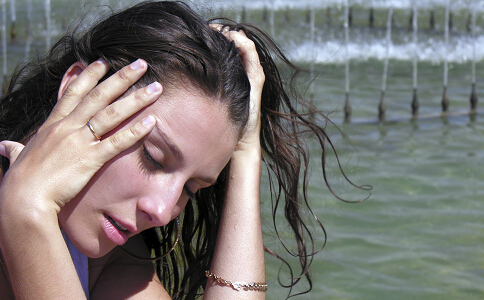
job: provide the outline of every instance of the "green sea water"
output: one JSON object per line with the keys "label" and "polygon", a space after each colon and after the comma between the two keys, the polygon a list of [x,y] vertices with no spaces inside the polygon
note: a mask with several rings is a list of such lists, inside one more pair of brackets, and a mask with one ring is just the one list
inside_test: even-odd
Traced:
{"label": "green sea water", "polygon": [[[325,227],[328,237],[327,245],[314,259],[312,271],[313,279],[313,291],[300,299],[484,299],[484,192],[483,187],[484,171],[482,161],[484,157],[484,119],[481,113],[474,115],[463,114],[468,110],[469,85],[465,81],[468,72],[467,65],[453,68],[451,106],[456,115],[440,116],[441,82],[423,71],[419,92],[422,105],[420,117],[414,120],[410,116],[411,88],[405,75],[393,75],[388,86],[387,122],[377,122],[377,106],[379,101],[380,85],[370,83],[372,74],[368,72],[376,62],[361,62],[352,67],[355,86],[350,98],[354,100],[354,117],[351,123],[337,123],[345,138],[333,127],[329,127],[341,163],[345,172],[354,183],[372,185],[370,198],[359,204],[348,204],[335,199],[324,186],[323,180],[314,163],[310,191],[314,211]],[[332,115],[337,122],[343,119],[344,88],[334,86],[338,81],[338,76],[318,80],[334,84],[318,85],[324,92],[314,94],[323,96],[315,101],[321,109],[340,109]],[[369,193],[350,187],[339,174],[334,156],[329,154],[330,183],[344,199],[357,200],[365,198]],[[276,279],[281,264],[268,257],[268,272]],[[320,65],[320,71],[336,74],[342,66]],[[267,299],[281,299],[283,295],[275,292]],[[399,68],[405,68],[405,62],[392,62]],[[319,246],[322,242],[322,234],[319,230]],[[439,66],[428,66],[427,72],[431,67],[438,70]],[[312,152],[317,155],[317,148]]]}

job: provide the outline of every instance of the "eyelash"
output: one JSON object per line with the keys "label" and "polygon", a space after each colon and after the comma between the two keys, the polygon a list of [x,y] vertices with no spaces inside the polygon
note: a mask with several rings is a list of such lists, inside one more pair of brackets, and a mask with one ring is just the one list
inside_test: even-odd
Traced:
{"label": "eyelash", "polygon": [[153,158],[146,149],[144,146],[142,149],[145,159],[157,169],[159,169],[161,170],[165,168]]}
{"label": "eyelash", "polygon": [[[161,170],[164,169],[163,165],[162,165],[155,160],[149,153],[146,149],[145,147],[142,147],[143,154],[146,160],[157,169]],[[184,191],[187,195],[189,199],[193,201],[196,200],[195,197],[195,193],[193,193],[185,184],[183,188],[185,190]]]}

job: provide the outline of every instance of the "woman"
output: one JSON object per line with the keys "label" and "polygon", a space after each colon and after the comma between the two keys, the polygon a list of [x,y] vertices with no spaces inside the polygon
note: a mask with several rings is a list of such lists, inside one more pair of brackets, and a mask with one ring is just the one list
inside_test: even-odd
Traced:
{"label": "woman", "polygon": [[266,289],[259,198],[260,171],[262,159],[274,177],[272,184],[275,212],[283,200],[285,215],[295,235],[301,271],[293,280],[292,287],[303,275],[310,281],[308,273],[311,236],[301,218],[301,207],[307,203],[305,191],[299,196],[299,179],[305,183],[308,154],[301,139],[302,135],[313,132],[322,147],[327,138],[323,129],[298,112],[285,90],[270,53],[274,53],[289,63],[271,40],[252,28],[240,25],[209,25],[181,2],[147,2],[113,15],[96,25],[79,38],[75,34],[62,38],[42,62],[24,67],[13,77],[8,92],[1,101],[0,155],[7,157],[2,168],[4,175],[0,188],[0,221],[3,276],[0,280],[0,293],[10,299],[193,299],[202,294],[207,299],[264,299]]}

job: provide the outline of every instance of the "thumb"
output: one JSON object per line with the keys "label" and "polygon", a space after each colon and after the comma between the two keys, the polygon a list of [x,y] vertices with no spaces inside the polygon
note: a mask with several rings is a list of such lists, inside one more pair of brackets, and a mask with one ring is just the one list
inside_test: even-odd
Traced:
{"label": "thumb", "polygon": [[5,157],[9,159],[10,163],[10,167],[15,162],[18,156],[21,152],[25,146],[22,144],[17,142],[9,141],[4,141],[0,142],[0,155]]}

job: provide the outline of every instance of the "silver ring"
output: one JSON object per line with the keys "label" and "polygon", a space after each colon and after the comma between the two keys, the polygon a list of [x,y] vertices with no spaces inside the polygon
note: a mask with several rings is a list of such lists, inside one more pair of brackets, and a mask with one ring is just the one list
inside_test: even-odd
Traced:
{"label": "silver ring", "polygon": [[101,136],[96,133],[92,127],[89,121],[86,124],[89,129],[93,135],[97,140],[101,140]]}

